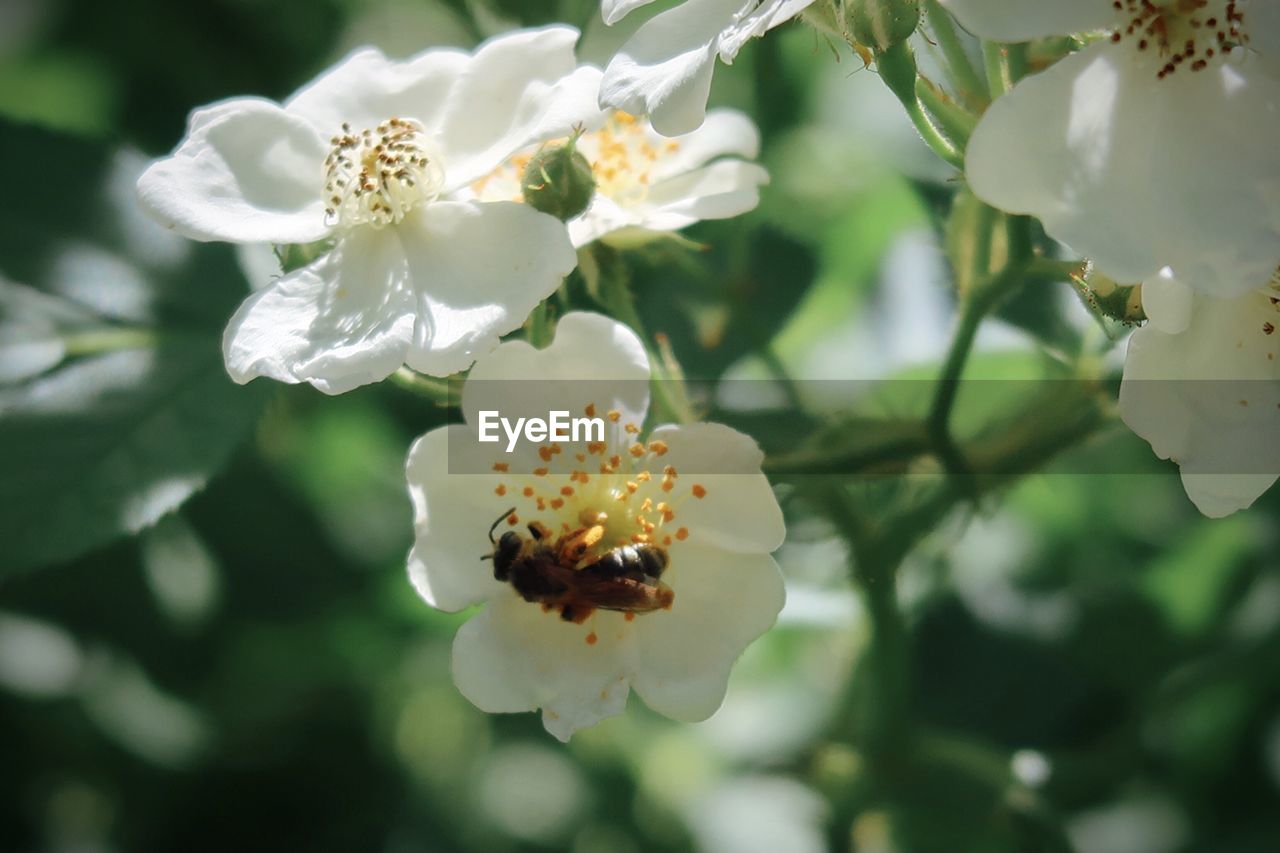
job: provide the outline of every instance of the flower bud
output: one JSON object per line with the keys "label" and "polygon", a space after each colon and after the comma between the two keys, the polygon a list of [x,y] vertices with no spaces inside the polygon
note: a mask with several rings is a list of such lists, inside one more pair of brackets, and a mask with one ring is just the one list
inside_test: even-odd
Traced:
{"label": "flower bud", "polygon": [[914,33],[920,21],[921,11],[919,0],[846,0],[845,16],[854,39],[879,54],[905,41]]}
{"label": "flower bud", "polygon": [[524,170],[521,185],[525,202],[536,209],[567,221],[581,214],[588,208],[595,192],[595,183],[591,165],[583,155],[576,150],[577,133],[566,142],[545,144],[531,159]]}

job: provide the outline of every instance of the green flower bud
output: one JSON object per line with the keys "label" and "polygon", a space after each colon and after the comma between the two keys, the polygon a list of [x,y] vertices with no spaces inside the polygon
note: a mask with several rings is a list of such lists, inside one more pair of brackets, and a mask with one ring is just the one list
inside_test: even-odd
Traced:
{"label": "green flower bud", "polygon": [[870,48],[879,54],[905,41],[915,32],[921,17],[920,0],[846,0],[845,16],[854,38],[857,42]]}
{"label": "green flower bud", "polygon": [[591,165],[583,155],[575,149],[579,132],[564,143],[550,143],[542,147],[529,162],[524,171],[521,184],[525,202],[536,209],[567,221],[583,213],[589,205],[595,193],[595,182]]}

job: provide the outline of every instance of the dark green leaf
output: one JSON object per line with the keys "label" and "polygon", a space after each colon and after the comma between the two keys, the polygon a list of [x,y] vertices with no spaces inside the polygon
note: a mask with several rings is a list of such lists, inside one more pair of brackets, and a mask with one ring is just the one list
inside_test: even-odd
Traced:
{"label": "dark green leaf", "polygon": [[5,543],[0,572],[7,574],[70,558],[125,534],[139,531],[178,506],[206,483],[256,421],[266,393],[263,386],[238,388],[227,379],[215,341],[203,341],[113,352],[79,361],[0,396],[0,506],[0,540]]}

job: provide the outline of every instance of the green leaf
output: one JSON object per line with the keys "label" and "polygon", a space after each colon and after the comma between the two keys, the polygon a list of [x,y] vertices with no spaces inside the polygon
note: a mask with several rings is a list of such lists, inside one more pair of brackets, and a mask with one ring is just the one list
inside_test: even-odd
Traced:
{"label": "green leaf", "polygon": [[266,395],[264,386],[240,388],[228,381],[216,343],[208,339],[156,347],[118,351],[75,362],[0,396],[0,504],[7,508],[0,518],[0,537],[5,553],[0,572],[6,575],[77,556],[122,534],[139,532],[181,504],[209,480],[254,425]]}
{"label": "green leaf", "polygon": [[196,246],[150,221],[138,207],[133,185],[145,162],[140,154],[0,121],[0,152],[40,177],[42,189],[27,204],[0,209],[0,329],[6,366],[0,373],[0,543],[0,577],[69,559],[151,525],[203,487],[252,428],[269,393],[269,383],[239,389],[226,375],[220,345],[223,326],[248,289],[226,246]]}

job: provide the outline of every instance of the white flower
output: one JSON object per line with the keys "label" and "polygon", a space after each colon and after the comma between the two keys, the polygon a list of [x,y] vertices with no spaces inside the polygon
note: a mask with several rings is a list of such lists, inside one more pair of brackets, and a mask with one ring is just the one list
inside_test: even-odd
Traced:
{"label": "white flower", "polygon": [[576,29],[553,27],[508,34],[481,45],[476,51],[430,50],[404,62],[390,61],[374,49],[359,50],[283,103],[241,97],[198,110],[191,115],[186,136],[172,155],[157,162],[139,179],[139,198],[158,220],[192,239],[252,243],[301,244],[333,240],[333,250],[250,296],[230,322],[223,342],[228,370],[239,383],[261,375],[337,393],[383,378],[403,364],[430,375],[446,375],[464,369],[522,322],[576,264],[563,224],[524,205],[463,200],[457,191],[498,166],[514,152],[542,139],[562,135],[594,109],[595,79],[575,68]]}
{"label": "white flower", "polygon": [[[567,223],[571,241],[576,248],[607,237],[610,242],[630,242],[650,238],[655,233],[676,231],[700,220],[729,218],[751,210],[759,203],[759,186],[769,181],[765,168],[747,161],[758,156],[759,133],[749,118],[734,110],[713,110],[701,127],[688,134],[670,139],[658,135],[645,119],[617,111],[602,113],[588,125],[599,129],[584,133],[576,143],[578,151],[591,163],[597,191],[587,211]],[[496,172],[475,182],[471,187],[480,200],[521,199],[521,175],[537,147],[521,152]]]}
{"label": "white flower", "polygon": [[[601,106],[611,106],[632,114],[648,114],[656,130],[667,137],[688,133],[703,123],[716,55],[730,65],[745,42],[793,18],[814,0],[685,0],[675,8],[662,12],[643,24],[611,60],[605,72],[600,92]],[[602,0],[602,13],[606,24],[613,24],[633,10],[653,0]]]}
{"label": "white flower", "polygon": [[1038,216],[1050,234],[1090,258],[1119,281],[1143,281],[1169,266],[1200,292],[1219,297],[1240,296],[1268,279],[1280,258],[1280,174],[1274,141],[1280,137],[1280,86],[1275,49],[1280,20],[1275,0],[1120,0],[942,0],[966,27],[985,37],[1010,41],[1103,28],[1108,33],[1082,50],[1025,79],[989,108],[969,142],[965,170],[975,194],[1000,209]]}
{"label": "white flower", "polygon": [[[453,650],[453,675],[459,690],[481,709],[496,713],[542,709],[545,728],[560,739],[621,711],[632,687],[654,710],[683,721],[704,720],[721,705],[731,665],[748,644],[773,624],[784,600],[782,577],[770,554],[784,539],[783,517],[760,467],[762,454],[751,439],[727,427],[711,423],[657,427],[643,443],[638,430],[648,407],[649,364],[640,340],[627,327],[600,315],[571,312],[559,322],[555,342],[541,352],[520,341],[506,342],[474,366],[462,393],[466,422],[422,435],[410,450],[406,472],[415,513],[416,543],[409,557],[409,576],[427,603],[450,612],[483,602],[487,605],[458,631]],[[509,531],[532,543],[531,521],[544,525],[548,544],[563,534],[595,542],[575,565],[578,569],[625,543],[665,549],[670,561],[659,579],[647,579],[656,610],[636,613],[578,607],[563,616],[554,602],[525,601],[511,583],[495,580],[489,529],[499,519],[497,537]],[[513,418],[559,410],[607,419],[604,442],[547,444],[510,455],[476,440],[477,413],[488,408]]]}
{"label": "white flower", "polygon": [[1274,285],[1230,300],[1200,296],[1166,272],[1143,285],[1142,301],[1151,322],[1131,336],[1119,401],[1124,422],[1151,445],[1158,457],[1174,459],[1180,466],[1183,483],[1190,498],[1205,515],[1218,518],[1249,506],[1274,483],[1280,471],[1280,286]]}

